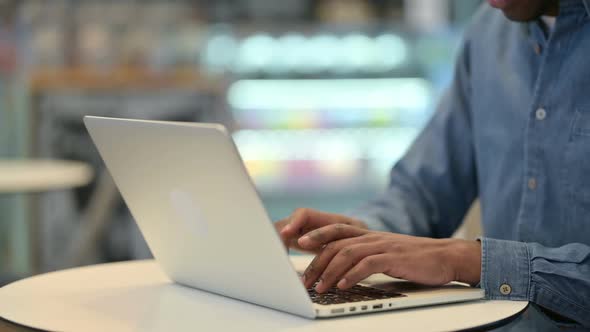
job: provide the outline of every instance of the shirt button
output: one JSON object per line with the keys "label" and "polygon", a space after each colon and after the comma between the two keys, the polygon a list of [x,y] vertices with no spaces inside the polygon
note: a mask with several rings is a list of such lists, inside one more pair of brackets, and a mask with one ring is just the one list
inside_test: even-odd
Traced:
{"label": "shirt button", "polygon": [[545,109],[543,108],[538,108],[535,113],[537,121],[538,120],[544,120],[546,117],[547,113]]}
{"label": "shirt button", "polygon": [[510,285],[506,283],[505,283],[501,285],[499,289],[501,294],[506,295],[507,295],[511,294],[512,290]]}
{"label": "shirt button", "polygon": [[537,182],[535,178],[530,178],[528,181],[528,188],[532,190],[535,190],[537,186]]}
{"label": "shirt button", "polygon": [[540,55],[542,50],[540,45],[537,43],[536,42],[533,46],[534,52],[538,55]]}

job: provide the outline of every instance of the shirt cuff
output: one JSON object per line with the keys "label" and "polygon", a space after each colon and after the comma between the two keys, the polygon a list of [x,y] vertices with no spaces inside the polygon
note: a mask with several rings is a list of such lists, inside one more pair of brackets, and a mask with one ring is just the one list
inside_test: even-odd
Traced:
{"label": "shirt cuff", "polygon": [[480,286],[485,290],[486,299],[505,300],[529,300],[531,277],[530,257],[527,244],[522,242],[510,241],[485,238],[480,238],[482,246],[482,260]]}

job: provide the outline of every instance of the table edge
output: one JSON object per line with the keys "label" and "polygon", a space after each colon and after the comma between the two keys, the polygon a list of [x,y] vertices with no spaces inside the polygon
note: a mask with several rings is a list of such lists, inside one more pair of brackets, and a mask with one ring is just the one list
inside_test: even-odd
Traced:
{"label": "table edge", "polygon": [[[37,277],[76,270],[88,268],[94,268],[109,265],[114,265],[134,263],[145,264],[157,264],[156,260],[152,258],[153,259],[129,260],[125,261],[101,263],[53,271],[33,276],[12,282],[0,288],[6,287],[24,280]],[[499,328],[508,324],[513,321],[529,308],[531,303],[527,301],[526,305],[517,312],[509,316],[494,322],[458,330],[453,330],[460,332],[485,331]],[[4,322],[12,325],[16,328],[21,328],[28,329],[28,331],[43,332],[51,332],[54,330],[48,330],[37,327],[25,325],[21,323],[15,322],[0,315],[0,322]],[[338,317],[333,317],[330,319],[338,319]],[[241,300],[233,299],[239,301]],[[171,280],[171,282],[175,282]]]}
{"label": "table edge", "polygon": [[468,329],[457,330],[457,332],[470,332],[483,331],[487,331],[499,328],[504,326],[512,322],[528,309],[531,303],[527,301],[527,304],[519,311],[507,317],[497,321],[475,327],[467,328]]}

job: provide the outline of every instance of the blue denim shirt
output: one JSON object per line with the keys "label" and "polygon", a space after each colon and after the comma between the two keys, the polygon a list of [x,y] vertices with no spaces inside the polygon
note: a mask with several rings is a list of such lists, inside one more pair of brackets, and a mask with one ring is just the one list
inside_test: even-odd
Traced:
{"label": "blue denim shirt", "polygon": [[381,196],[352,214],[367,222],[374,229],[440,238],[452,236],[474,199],[480,197],[483,223],[481,285],[488,299],[526,300],[590,327],[590,0],[561,0],[559,15],[550,34],[542,22],[520,23],[509,21],[502,12],[484,5],[468,30],[458,59],[452,84],[443,97],[433,117],[406,154],[392,169],[389,188]]}

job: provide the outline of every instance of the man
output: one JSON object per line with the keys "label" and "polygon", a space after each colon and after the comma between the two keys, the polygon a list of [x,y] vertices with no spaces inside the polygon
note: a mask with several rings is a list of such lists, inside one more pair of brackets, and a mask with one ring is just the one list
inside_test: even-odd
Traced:
{"label": "man", "polygon": [[[385,193],[350,216],[300,209],[276,225],[283,239],[290,246],[318,253],[302,278],[307,287],[319,281],[316,287],[319,293],[332,286],[347,288],[374,273],[382,273],[426,284],[437,285],[456,280],[483,287],[487,299],[531,301],[534,311],[554,327],[590,328],[590,0],[489,0],[476,16],[473,24],[466,33],[452,84],[442,99],[434,116],[404,157],[393,167],[389,187]],[[449,239],[476,197],[481,199],[484,236],[476,241]]]}

